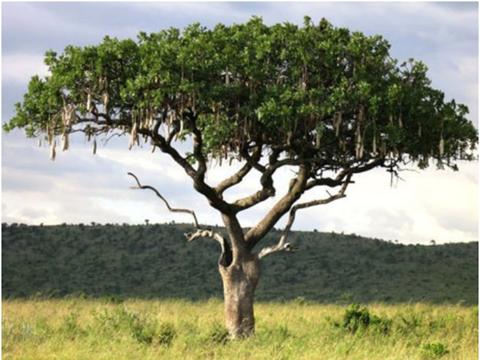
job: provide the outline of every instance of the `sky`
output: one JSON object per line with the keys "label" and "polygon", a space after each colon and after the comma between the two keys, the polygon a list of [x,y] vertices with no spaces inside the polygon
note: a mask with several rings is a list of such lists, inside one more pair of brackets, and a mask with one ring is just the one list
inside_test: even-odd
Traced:
{"label": "sky", "polygon": [[[244,22],[254,15],[261,16],[268,25],[286,21],[301,24],[306,14],[316,23],[324,16],[335,25],[372,35],[381,33],[391,44],[391,55],[401,61],[412,57],[427,64],[433,86],[445,92],[447,99],[453,98],[469,107],[471,120],[478,125],[478,7],[477,3],[323,2],[260,2],[171,3],[161,2],[46,3],[2,2],[2,123],[13,116],[15,102],[21,101],[31,75],[47,75],[47,70],[43,63],[43,54],[48,48],[60,52],[69,44],[81,45],[96,44],[106,35],[122,38],[135,38],[139,31],[153,32],[170,27],[183,27],[195,21],[210,27],[220,22],[227,24]],[[22,131],[14,131],[8,134],[2,133],[2,221],[32,224],[85,223],[143,223],[146,218],[152,223],[174,222],[190,222],[188,215],[170,213],[152,193],[130,189],[133,180],[125,174],[129,171],[136,173],[144,183],[157,187],[173,206],[193,208],[202,224],[221,224],[221,216],[208,206],[207,201],[193,190],[191,180],[165,154],[149,152],[149,147],[127,150],[128,139],[119,139],[105,147],[100,145],[95,156],[81,137],[73,137],[70,151],[58,154],[54,162],[50,161],[48,147],[38,147],[36,140],[26,139]],[[478,241],[478,163],[461,163],[459,172],[431,168],[423,171],[412,170],[400,173],[403,180],[390,184],[389,174],[380,169],[359,175],[348,189],[346,198],[327,205],[299,211],[293,229],[344,232],[402,242],[427,244],[434,239],[437,243]],[[279,196],[239,215],[242,226],[252,226],[261,219]],[[258,176],[252,174],[247,177],[244,184],[227,192],[227,201],[258,190]],[[206,180],[213,185],[240,165],[234,163],[232,167],[213,166]],[[292,169],[286,169],[275,176],[275,184],[280,195],[286,190]],[[319,189],[305,199],[326,197],[325,190]],[[276,227],[280,229],[286,220],[284,216]]]}

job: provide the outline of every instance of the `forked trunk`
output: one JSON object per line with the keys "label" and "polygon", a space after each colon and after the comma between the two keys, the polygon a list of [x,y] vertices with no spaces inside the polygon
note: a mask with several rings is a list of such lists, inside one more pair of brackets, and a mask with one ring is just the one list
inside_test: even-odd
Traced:
{"label": "forked trunk", "polygon": [[257,285],[260,273],[259,264],[257,258],[249,254],[239,259],[227,267],[220,265],[219,270],[222,278],[224,290],[225,314],[226,326],[231,338],[237,338],[247,337],[254,334],[255,321],[254,318],[254,292]]}

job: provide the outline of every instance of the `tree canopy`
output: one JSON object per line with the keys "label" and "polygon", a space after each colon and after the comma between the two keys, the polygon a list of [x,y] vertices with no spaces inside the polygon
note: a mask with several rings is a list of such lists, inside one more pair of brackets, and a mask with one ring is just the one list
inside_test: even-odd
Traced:
{"label": "tree canopy", "polygon": [[282,148],[289,156],[327,159],[334,166],[376,158],[398,159],[406,155],[422,167],[428,165],[428,159],[435,158],[439,163],[450,165],[454,159],[470,158],[470,151],[477,138],[476,131],[466,116],[468,110],[466,106],[445,100],[442,92],[431,87],[425,64],[411,59],[399,65],[389,54],[390,44],[380,36],[369,36],[333,26],[325,20],[316,25],[307,17],[303,27],[287,23],[268,26],[259,18],[252,18],[248,23],[229,26],[220,24],[210,30],[196,23],[182,30],[174,28],[151,34],[140,33],[136,41],[107,38],[99,45],[82,47],[68,46],[62,54],[48,51],[44,59],[51,73],[44,78],[33,77],[23,102],[16,107],[17,114],[4,128],[24,127],[30,137],[45,134],[52,143],[56,134],[67,138],[72,131],[83,131],[90,138],[117,130],[131,134],[131,145],[138,144],[138,135],[148,137],[151,129],[163,124],[180,127],[175,134],[175,140],[186,140],[196,129],[202,133],[202,154],[209,158],[245,157],[249,148],[262,144],[271,149]]}

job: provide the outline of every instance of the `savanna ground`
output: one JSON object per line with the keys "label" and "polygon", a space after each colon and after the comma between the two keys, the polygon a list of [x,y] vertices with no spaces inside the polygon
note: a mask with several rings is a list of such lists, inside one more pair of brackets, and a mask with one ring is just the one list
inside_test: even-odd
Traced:
{"label": "savanna ground", "polygon": [[256,336],[244,340],[228,341],[223,324],[223,303],[219,300],[193,302],[182,300],[140,300],[130,299],[122,301],[96,299],[71,298],[55,300],[50,299],[3,300],[2,347],[4,359],[292,359],[478,359],[478,307],[459,305],[433,305],[417,303],[396,305],[370,304],[366,308],[343,305],[329,305],[306,302],[301,299],[289,302],[261,302],[256,305]]}

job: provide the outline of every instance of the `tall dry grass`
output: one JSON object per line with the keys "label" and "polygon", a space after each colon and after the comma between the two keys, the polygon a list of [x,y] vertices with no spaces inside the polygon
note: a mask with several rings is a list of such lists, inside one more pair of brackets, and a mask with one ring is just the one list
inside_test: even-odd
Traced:
{"label": "tall dry grass", "polygon": [[181,300],[160,301],[131,299],[120,303],[110,301],[72,298],[63,300],[3,300],[3,359],[191,359],[383,359],[478,359],[478,308],[451,305],[407,304],[396,305],[370,304],[367,311],[370,316],[368,325],[363,323],[364,315],[352,319],[360,321],[358,329],[354,332],[346,322],[346,306],[307,303],[302,300],[284,303],[258,303],[255,309],[257,323],[255,336],[246,340],[228,341],[223,324],[223,303],[218,300],[199,302],[189,302]]}

